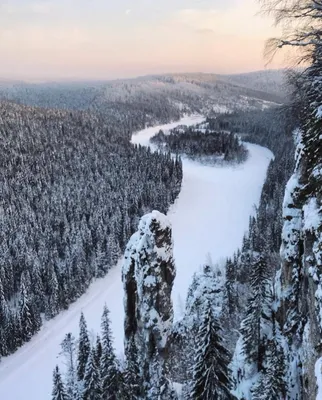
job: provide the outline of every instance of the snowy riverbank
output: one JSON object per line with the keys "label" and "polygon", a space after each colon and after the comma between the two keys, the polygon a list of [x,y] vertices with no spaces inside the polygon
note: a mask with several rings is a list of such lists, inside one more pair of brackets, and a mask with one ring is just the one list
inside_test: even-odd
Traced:
{"label": "snowy riverbank", "polygon": [[[173,293],[176,315],[180,313],[180,297],[183,302],[193,274],[205,260],[207,253],[210,253],[214,262],[218,261],[232,254],[241,243],[243,235],[248,226],[249,215],[254,212],[254,205],[258,204],[262,187],[269,162],[273,155],[270,151],[257,145],[247,144],[249,151],[249,158],[245,163],[236,167],[216,167],[204,166],[189,160],[183,159],[183,183],[181,192],[175,204],[170,209],[168,214],[172,223],[177,274]],[[61,313],[54,319],[45,323],[38,335],[14,354],[0,362],[0,399],[13,400],[50,400],[52,385],[51,373],[56,363],[63,361],[56,357],[60,351],[60,344],[66,333],[71,332],[77,337],[80,312],[84,312],[89,328],[93,333],[99,331],[104,302],[110,309],[116,350],[121,353],[123,345],[123,290],[121,280],[121,266],[117,265],[104,279],[94,282],[86,293],[66,311]],[[146,129],[132,136],[132,143],[148,145],[150,137],[160,129],[167,130],[181,124],[191,125],[201,122],[203,118],[198,116],[184,118],[180,121],[162,126]]]}

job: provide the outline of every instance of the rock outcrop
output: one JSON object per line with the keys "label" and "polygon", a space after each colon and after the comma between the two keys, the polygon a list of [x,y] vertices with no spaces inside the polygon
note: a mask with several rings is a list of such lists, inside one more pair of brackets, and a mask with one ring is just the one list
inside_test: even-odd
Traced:
{"label": "rock outcrop", "polygon": [[[168,356],[168,342],[173,320],[173,308],[171,298],[171,293],[175,275],[175,268],[173,256],[173,247],[171,226],[166,216],[157,211],[153,212],[141,218],[137,232],[131,238],[126,248],[122,276],[125,294],[124,300],[125,312],[125,353],[129,357],[130,343],[134,342],[138,351],[138,361],[142,382],[150,382],[152,378],[150,372],[151,365],[155,364],[156,356],[163,370]],[[142,390],[148,391],[149,387]]]}
{"label": "rock outcrop", "polygon": [[322,189],[321,183],[322,179],[322,147],[314,152],[315,158],[309,155],[311,141],[302,133],[298,131],[298,144],[296,158],[296,167],[293,175],[287,185],[284,202],[284,217],[285,221],[282,235],[283,243],[281,251],[282,261],[281,279],[280,304],[279,313],[288,349],[288,372],[287,377],[290,399],[298,399],[309,400],[322,397],[322,387],[318,388],[318,381],[322,382],[321,358],[322,354]]}

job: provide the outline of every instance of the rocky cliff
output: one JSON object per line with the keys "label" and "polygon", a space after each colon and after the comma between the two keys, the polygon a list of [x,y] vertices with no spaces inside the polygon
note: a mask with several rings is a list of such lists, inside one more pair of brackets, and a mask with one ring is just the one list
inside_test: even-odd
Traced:
{"label": "rocky cliff", "polygon": [[288,354],[288,370],[287,379],[289,386],[289,399],[322,399],[322,387],[318,388],[322,377],[321,363],[322,349],[322,216],[321,210],[322,192],[321,180],[322,176],[322,157],[321,134],[313,141],[311,137],[319,122],[319,118],[315,118],[315,125],[308,128],[305,134],[301,131],[296,132],[297,145],[295,170],[286,188],[284,203],[284,225],[282,237],[283,242],[281,252],[282,259],[281,282],[281,290],[279,294],[280,306],[279,311]]}
{"label": "rocky cliff", "polygon": [[[128,354],[130,350],[130,343],[134,341],[139,352],[138,357],[139,368],[143,382],[151,383],[152,376],[150,368],[156,365],[156,360],[162,371],[163,377],[168,353],[168,340],[173,320],[173,308],[171,298],[171,293],[175,275],[175,267],[173,257],[173,247],[171,227],[167,217],[156,210],[140,219],[138,230],[131,238],[126,248],[122,276],[125,294],[124,300],[125,312],[125,353]],[[147,387],[143,390],[147,391],[151,389]]]}

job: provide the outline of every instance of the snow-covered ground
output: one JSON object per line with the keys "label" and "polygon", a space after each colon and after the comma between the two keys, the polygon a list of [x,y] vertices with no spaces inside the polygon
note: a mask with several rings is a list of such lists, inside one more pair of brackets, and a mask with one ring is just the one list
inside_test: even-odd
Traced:
{"label": "snow-covered ground", "polygon": [[249,151],[249,158],[244,164],[232,167],[219,167],[205,166],[189,160],[183,160],[184,175],[182,190],[176,202],[171,208],[168,213],[172,226],[174,238],[174,254],[176,262],[177,274],[173,291],[173,299],[176,311],[178,311],[178,296],[184,301],[192,275],[206,260],[207,253],[209,253],[213,262],[221,262],[234,253],[241,244],[243,236],[248,227],[249,216],[255,212],[255,206],[259,201],[263,182],[265,178],[268,165],[273,155],[268,149],[252,144],[246,144]]}
{"label": "snow-covered ground", "polygon": [[[172,223],[177,274],[173,295],[177,317],[180,311],[180,299],[184,301],[192,275],[206,259],[207,252],[211,254],[213,261],[219,261],[223,258],[232,254],[241,243],[243,234],[248,226],[249,215],[254,212],[254,205],[258,203],[263,182],[269,162],[273,155],[269,150],[256,145],[248,144],[249,158],[246,163],[237,167],[209,167],[183,159],[184,176],[182,190],[176,202],[171,208],[168,215]],[[98,333],[100,326],[100,319],[104,303],[110,308],[116,350],[121,353],[123,345],[123,290],[121,280],[121,262],[103,279],[94,282],[86,293],[66,311],[62,312],[54,319],[45,323],[38,335],[14,354],[0,362],[0,400],[50,400],[52,384],[51,373],[56,363],[63,362],[57,356],[60,351],[60,344],[67,332],[72,332],[77,337],[80,312],[84,312],[90,330]],[[160,129],[170,129],[180,124],[192,125],[203,120],[201,116],[185,117],[178,122],[163,126],[146,129],[133,136],[132,142],[147,145],[150,137]]]}

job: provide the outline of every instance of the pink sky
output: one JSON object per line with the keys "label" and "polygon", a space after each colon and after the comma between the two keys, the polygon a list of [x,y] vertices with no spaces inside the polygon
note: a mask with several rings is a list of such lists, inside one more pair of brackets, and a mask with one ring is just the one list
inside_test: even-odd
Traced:
{"label": "pink sky", "polygon": [[[51,1],[9,0],[5,2],[0,1],[0,77],[31,79],[80,79],[84,78],[95,79],[118,78],[160,72],[191,72],[195,71],[224,73],[245,72],[264,68],[263,51],[265,40],[277,33],[272,27],[272,21],[256,15],[259,10],[258,3],[252,0],[119,0],[116,5],[114,0],[59,0]],[[281,62],[276,61],[270,68],[284,66]]]}

